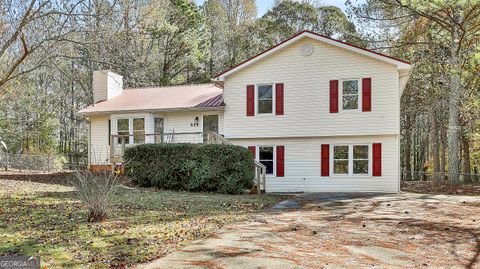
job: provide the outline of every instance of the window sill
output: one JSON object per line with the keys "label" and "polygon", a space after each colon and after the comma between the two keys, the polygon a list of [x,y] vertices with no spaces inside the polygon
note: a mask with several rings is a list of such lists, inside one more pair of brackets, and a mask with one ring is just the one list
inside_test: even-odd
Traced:
{"label": "window sill", "polygon": [[362,174],[355,174],[351,173],[345,174],[336,174],[332,172],[331,175],[334,176],[370,176],[371,174],[372,173]]}
{"label": "window sill", "polygon": [[362,110],[357,108],[358,109],[340,109],[339,112],[342,113],[349,113],[362,112]]}

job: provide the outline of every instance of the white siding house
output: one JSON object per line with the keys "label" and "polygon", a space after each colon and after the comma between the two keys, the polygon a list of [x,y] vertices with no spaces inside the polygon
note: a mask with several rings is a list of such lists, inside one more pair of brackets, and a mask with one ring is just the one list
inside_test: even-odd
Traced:
{"label": "white siding house", "polygon": [[[399,103],[399,90],[398,71],[396,67],[387,63],[308,38],[303,39],[252,65],[238,71],[225,79],[225,87],[224,100],[227,105],[225,110],[227,138],[305,136],[373,135],[380,134],[398,134],[400,118]],[[329,80],[359,80],[359,94],[361,90],[361,78],[371,78],[373,94],[371,111],[362,113],[361,108],[362,99],[360,94],[358,109],[343,110],[340,105],[338,113],[329,113]],[[245,112],[246,86],[252,84],[256,86],[276,83],[284,83],[284,116],[275,115],[275,101],[273,105],[273,113],[259,114],[256,108],[254,117],[247,117]],[[302,48],[305,44],[313,47],[313,53],[308,56],[302,55]],[[339,95],[342,91],[340,82],[339,89]],[[257,128],[260,126],[268,126],[268,128]],[[275,91],[273,91],[273,100],[275,100]]]}
{"label": "white siding house", "polygon": [[[232,143],[248,147],[258,161],[267,166],[266,192],[347,192],[356,191],[399,192],[400,175],[399,170],[400,97],[410,74],[411,67],[409,63],[357,47],[310,32],[304,31],[268,50],[212,78],[215,84],[192,85],[180,87],[175,91],[168,87],[145,90],[130,90],[108,95],[106,100],[79,112],[90,117],[90,161],[92,165],[108,165],[109,134],[119,134],[118,119],[129,119],[128,134],[134,135],[133,119],[144,118],[144,130],[146,134],[156,132],[155,119],[162,118],[163,133],[200,133],[204,131],[203,122],[213,120],[207,115],[216,115],[213,119],[218,122],[215,130]],[[106,152],[99,158],[91,158],[96,148],[101,152]],[[153,138],[146,137],[142,142],[153,143]],[[157,100],[148,104],[141,98]],[[190,136],[190,142],[203,142]],[[101,86],[105,79],[97,76]],[[94,75],[94,93],[96,88]]]}
{"label": "white siding house", "polygon": [[[311,137],[255,139],[236,139],[232,141],[236,144],[246,146],[255,146],[256,158],[259,159],[259,147],[273,147],[273,160],[277,160],[276,151],[276,147],[280,145],[284,147],[284,176],[280,177],[276,177],[277,173],[277,167],[274,163],[272,174],[267,174],[266,186],[266,190],[270,192],[399,192],[399,158],[398,143],[395,135],[381,135],[377,136],[326,137]],[[365,175],[334,175],[333,170],[333,147],[336,145],[365,145],[369,146],[368,154],[370,159],[372,154],[372,147],[371,146],[373,142],[382,144],[382,176],[378,177],[372,177],[372,162],[369,162],[369,173]],[[330,148],[329,167],[330,176],[321,176],[321,144],[329,144]]]}

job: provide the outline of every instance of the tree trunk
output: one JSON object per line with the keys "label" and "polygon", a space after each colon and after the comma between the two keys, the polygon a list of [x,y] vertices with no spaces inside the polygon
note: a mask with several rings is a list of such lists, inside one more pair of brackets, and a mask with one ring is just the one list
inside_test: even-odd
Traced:
{"label": "tree trunk", "polygon": [[[451,43],[451,80],[449,104],[448,135],[447,133],[448,145],[448,161],[449,179],[452,183],[457,184],[459,183],[459,158],[460,160],[459,151],[459,112],[461,88],[460,79],[460,70],[461,72],[460,57],[458,48],[459,36],[459,32],[458,25],[454,24],[452,28]],[[458,20],[459,15],[456,9],[454,16]]]}
{"label": "tree trunk", "polygon": [[425,181],[427,180],[426,171],[428,168],[426,165],[427,156],[428,150],[428,140],[423,138],[425,137],[421,134],[420,136],[419,145],[420,150],[419,151],[418,168],[419,180]]}
{"label": "tree trunk", "polygon": [[[418,181],[418,143],[418,132],[415,130],[418,128],[414,128],[412,131],[412,151],[413,149],[412,158],[413,156],[412,161],[413,161],[412,166],[412,180],[416,181],[417,179]],[[415,127],[417,127],[418,126],[416,122],[415,123]]]}
{"label": "tree trunk", "polygon": [[471,177],[474,181],[478,183],[480,178],[479,177],[479,172],[478,168],[476,164],[474,164],[473,171],[473,175],[474,173],[473,177]]}
{"label": "tree trunk", "polygon": [[466,134],[463,134],[462,137],[462,145],[463,161],[463,165],[464,181],[467,182],[472,182],[471,175],[470,155],[469,142],[470,142]]}
{"label": "tree trunk", "polygon": [[408,114],[406,117],[405,135],[404,156],[404,163],[403,170],[405,171],[404,175],[405,175],[404,181],[405,180],[409,181],[412,180],[411,173],[411,148],[412,144],[411,131],[411,118]]}
{"label": "tree trunk", "polygon": [[440,129],[440,134],[442,143],[441,147],[440,162],[441,162],[440,166],[440,170],[442,177],[442,181],[445,181],[446,177],[445,170],[446,172],[446,167],[447,143],[447,138],[446,129],[442,122],[442,125]]}
{"label": "tree trunk", "polygon": [[433,172],[433,180],[437,183],[439,183],[441,178],[440,173],[440,160],[439,153],[438,132],[438,124],[434,110],[432,110],[431,126],[431,130],[430,139],[432,143],[431,147],[432,149]]}

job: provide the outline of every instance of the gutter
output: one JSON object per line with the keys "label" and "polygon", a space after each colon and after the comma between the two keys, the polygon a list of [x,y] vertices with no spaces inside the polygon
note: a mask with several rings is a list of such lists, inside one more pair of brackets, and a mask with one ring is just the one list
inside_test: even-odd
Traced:
{"label": "gutter", "polygon": [[144,113],[167,112],[188,112],[193,111],[191,112],[204,111],[219,111],[224,110],[224,106],[219,106],[217,107],[193,107],[177,108],[155,109],[143,109],[121,110],[113,110],[93,112],[81,112],[81,111],[74,113],[77,115],[82,116],[105,115],[113,114],[134,113]]}

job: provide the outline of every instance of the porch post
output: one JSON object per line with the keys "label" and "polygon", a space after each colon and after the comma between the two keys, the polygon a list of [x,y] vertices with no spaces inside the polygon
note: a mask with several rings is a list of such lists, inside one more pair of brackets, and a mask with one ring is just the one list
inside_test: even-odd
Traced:
{"label": "porch post", "polygon": [[110,160],[112,173],[114,173],[115,169],[114,156],[114,136],[112,135],[110,135]]}
{"label": "porch post", "polygon": [[[262,169],[262,174],[263,188],[266,193],[266,168],[262,168],[261,171]],[[260,194],[261,192],[263,190],[260,190]]]}
{"label": "porch post", "polygon": [[122,150],[120,158],[122,158],[123,161],[123,158],[125,150],[125,137],[122,137]]}
{"label": "porch post", "polygon": [[256,166],[256,171],[257,187],[257,194],[261,194],[261,182],[262,170],[261,172],[262,168],[260,166]]}

